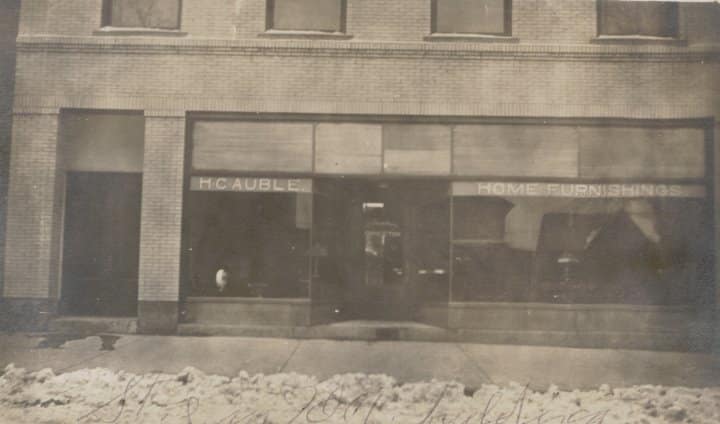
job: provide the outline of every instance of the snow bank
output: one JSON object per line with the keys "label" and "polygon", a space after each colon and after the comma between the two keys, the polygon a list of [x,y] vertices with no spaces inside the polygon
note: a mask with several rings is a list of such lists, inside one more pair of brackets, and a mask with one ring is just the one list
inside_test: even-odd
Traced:
{"label": "snow bank", "polygon": [[175,375],[163,374],[138,375],[101,369],[87,369],[56,375],[49,368],[31,373],[11,364],[4,369],[0,378],[0,421],[11,423],[153,423],[160,422],[236,424],[243,423],[466,423],[501,424],[580,423],[584,424],[615,423],[720,423],[720,388],[694,389],[679,387],[644,386],[613,388],[603,384],[597,390],[568,392],[552,387],[542,393],[517,384],[501,387],[490,385],[471,390],[456,382],[432,381],[402,384],[387,375],[343,374],[320,382],[314,377],[290,373],[267,375],[252,375],[242,372],[232,378],[207,374],[190,367]]}

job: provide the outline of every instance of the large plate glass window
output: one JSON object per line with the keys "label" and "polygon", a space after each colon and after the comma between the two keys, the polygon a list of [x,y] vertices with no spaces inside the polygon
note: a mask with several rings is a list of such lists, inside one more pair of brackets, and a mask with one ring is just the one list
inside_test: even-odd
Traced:
{"label": "large plate glass window", "polygon": [[470,34],[493,35],[511,35],[511,16],[512,2],[508,0],[432,0],[432,32],[443,34]]}
{"label": "large plate glass window", "polygon": [[129,28],[160,29],[165,29],[172,30],[180,28],[181,0],[103,0],[103,26]]}
{"label": "large plate glass window", "polygon": [[672,38],[678,36],[678,3],[662,1],[634,1],[600,0],[598,4],[598,34],[610,36],[644,36]]}
{"label": "large plate glass window", "polygon": [[453,266],[452,299],[468,301],[520,301],[569,303],[691,304],[706,295],[704,282],[710,281],[712,241],[706,229],[710,227],[710,215],[706,206],[704,185],[512,183],[481,183],[453,183]]}
{"label": "large plate glass window", "polygon": [[196,296],[291,298],[307,298],[310,282],[310,234],[312,222],[311,180],[275,178],[235,177],[192,177],[188,201],[190,218],[189,227],[189,268],[191,295]]}
{"label": "large plate glass window", "polygon": [[267,0],[267,29],[276,30],[334,32],[345,32],[345,0]]}

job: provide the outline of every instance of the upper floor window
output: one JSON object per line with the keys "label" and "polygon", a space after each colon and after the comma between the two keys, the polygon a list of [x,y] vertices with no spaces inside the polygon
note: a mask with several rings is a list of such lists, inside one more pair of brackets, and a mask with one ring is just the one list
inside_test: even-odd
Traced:
{"label": "upper floor window", "polygon": [[657,1],[635,1],[599,0],[598,5],[598,35],[624,36],[676,37],[678,33],[678,6],[677,2]]}
{"label": "upper floor window", "polygon": [[345,32],[345,0],[267,0],[267,29],[298,31]]}
{"label": "upper floor window", "polygon": [[102,25],[108,27],[162,29],[176,30],[180,28],[181,0],[103,0],[103,10]]}
{"label": "upper floor window", "polygon": [[470,34],[493,35],[511,35],[511,0],[432,0],[432,32],[444,34]]}

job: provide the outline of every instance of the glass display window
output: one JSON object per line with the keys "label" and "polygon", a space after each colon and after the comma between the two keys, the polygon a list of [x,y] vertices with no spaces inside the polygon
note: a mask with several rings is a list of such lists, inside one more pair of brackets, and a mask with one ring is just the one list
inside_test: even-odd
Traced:
{"label": "glass display window", "polygon": [[[711,224],[702,186],[623,185],[620,192],[610,185],[558,184],[557,196],[543,194],[541,185],[497,184],[509,193],[520,193],[525,188],[532,188],[532,195],[489,195],[454,198],[453,221],[453,264],[452,299],[460,301],[501,301],[573,303],[687,304],[703,297],[711,262],[708,257],[713,242],[705,229]],[[565,188],[580,190],[580,194],[560,191]]]}
{"label": "glass display window", "polygon": [[310,283],[310,266],[309,255],[312,199],[309,194],[301,193],[202,192],[193,190],[189,195],[190,214],[189,237],[189,257],[190,293],[194,296],[297,298],[307,297]]}
{"label": "glass display window", "polygon": [[377,319],[410,319],[419,304],[449,302],[513,302],[678,305],[697,303],[709,294],[713,263],[711,234],[704,230],[712,224],[704,185],[456,182],[421,180],[375,180],[364,178],[320,178],[316,179],[192,177],[188,206],[188,271],[191,296],[303,298],[344,304],[350,318]]}

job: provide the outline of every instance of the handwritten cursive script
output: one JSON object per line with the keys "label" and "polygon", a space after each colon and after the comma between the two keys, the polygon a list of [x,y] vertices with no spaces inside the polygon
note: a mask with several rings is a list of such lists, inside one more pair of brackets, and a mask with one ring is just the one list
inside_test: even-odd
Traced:
{"label": "handwritten cursive script", "polygon": [[[445,408],[450,388],[447,384],[433,402],[413,405],[414,409],[400,414],[388,414],[387,405],[391,394],[386,390],[357,392],[348,398],[340,387],[328,391],[326,386],[323,391],[316,385],[301,387],[284,387],[279,391],[266,393],[272,400],[271,407],[247,403],[239,399],[225,399],[222,409],[212,398],[203,399],[188,389],[185,396],[171,402],[155,402],[157,388],[168,383],[179,385],[177,377],[162,378],[153,374],[140,377],[133,377],[125,385],[122,392],[77,418],[78,423],[98,422],[109,423],[139,423],[148,421],[148,405],[152,405],[154,414],[160,414],[152,421],[219,424],[316,423],[353,423],[388,422],[425,424],[602,424],[610,410],[591,410],[578,407],[570,413],[557,414],[542,408],[533,416],[523,413],[528,401],[528,386],[524,387],[519,396],[510,400],[501,388],[495,391],[485,401],[474,399],[479,408],[468,411],[467,407],[456,413],[457,408]],[[218,417],[217,412],[224,409],[226,411]],[[226,410],[232,405],[234,409]]]}

